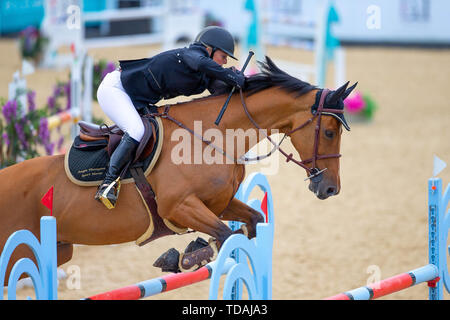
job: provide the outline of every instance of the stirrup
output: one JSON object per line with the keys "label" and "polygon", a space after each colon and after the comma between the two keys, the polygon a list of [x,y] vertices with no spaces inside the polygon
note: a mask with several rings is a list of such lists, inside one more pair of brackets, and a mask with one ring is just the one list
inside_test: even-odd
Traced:
{"label": "stirrup", "polygon": [[[108,209],[112,209],[115,208],[119,194],[121,185],[120,178],[121,177],[119,177],[110,184],[99,194],[100,190],[103,185],[100,186],[95,198],[96,200],[100,200]],[[114,188],[113,195],[112,194],[113,197],[108,198],[108,195],[113,188]]]}

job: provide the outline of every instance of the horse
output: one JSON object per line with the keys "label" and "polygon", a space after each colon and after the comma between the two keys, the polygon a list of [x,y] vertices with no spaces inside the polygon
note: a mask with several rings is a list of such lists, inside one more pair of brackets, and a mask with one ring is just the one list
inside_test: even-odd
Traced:
{"label": "horse", "polygon": [[[310,182],[309,188],[320,200],[339,194],[340,188],[339,162],[342,127],[349,129],[343,114],[343,101],[357,85],[348,87],[349,82],[335,90],[322,89],[291,76],[278,68],[270,58],[266,57],[266,61],[260,62],[261,72],[246,78],[246,85],[233,95],[220,124],[215,126],[214,121],[226,97],[223,91],[189,101],[166,106],[165,111],[160,117],[164,127],[163,146],[158,160],[147,178],[155,193],[160,217],[177,228],[197,231],[211,236],[208,246],[212,247],[214,252],[206,258],[212,260],[222,244],[233,232],[224,222],[230,220],[243,222],[247,228],[240,230],[250,238],[256,236],[256,224],[263,221],[261,214],[233,197],[245,176],[245,162],[239,160],[257,143],[267,137],[288,160],[304,169]],[[64,154],[33,158],[0,170],[0,219],[0,249],[4,246],[9,235],[20,229],[28,229],[38,238],[40,217],[48,214],[48,209],[39,202],[50,186],[54,187],[53,214],[57,222],[58,266],[67,262],[72,258],[73,244],[96,245],[116,244],[134,241],[145,233],[151,221],[146,208],[133,184],[122,185],[117,205],[110,211],[101,203],[95,200],[96,186],[83,187],[70,182],[64,169]],[[194,126],[200,120],[204,131],[210,129],[226,138],[227,130],[244,133],[254,129],[266,130],[267,135],[258,135],[256,140],[246,139],[243,146],[226,147],[230,139],[223,138],[224,148],[217,147],[218,137],[215,142],[206,143],[206,138],[197,133],[192,135]],[[192,138],[187,144],[192,150],[200,145],[200,152],[212,154],[219,162],[181,163],[173,160],[180,148],[180,140],[173,137],[181,130],[180,126],[184,127]],[[297,160],[269,138],[272,133],[281,133],[288,137],[302,160]],[[20,245],[15,251],[9,264],[7,273],[19,257],[34,257],[30,249]],[[198,268],[202,262],[197,261],[193,264]]]}

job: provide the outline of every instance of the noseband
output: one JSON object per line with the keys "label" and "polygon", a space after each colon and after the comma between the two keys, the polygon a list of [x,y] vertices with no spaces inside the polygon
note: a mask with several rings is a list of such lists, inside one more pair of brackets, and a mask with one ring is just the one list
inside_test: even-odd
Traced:
{"label": "noseband", "polygon": [[[256,158],[256,160],[260,160],[272,154],[275,149],[278,149],[286,158],[286,162],[292,161],[294,163],[305,169],[309,175],[305,180],[312,179],[310,180],[318,184],[322,179],[322,173],[328,169],[326,168],[322,169],[322,170],[317,167],[317,160],[332,158],[337,158],[341,157],[341,154],[335,154],[319,155],[318,152],[320,136],[321,120],[323,112],[334,113],[343,113],[343,110],[331,109],[323,108],[326,97],[331,90],[323,89],[320,98],[317,110],[314,112],[312,117],[302,124],[285,134],[279,144],[275,143],[267,134],[266,137],[275,147],[270,153],[265,156]],[[311,158],[300,161],[294,159],[292,152],[288,155],[280,146],[286,136],[290,136],[295,132],[305,127],[314,121],[316,119],[314,146],[313,151],[313,155]],[[241,102],[248,118],[257,129],[261,129],[250,114],[246,105],[242,90],[240,90]],[[310,163],[312,163],[311,168],[306,165]],[[246,158],[245,161],[255,160]]]}

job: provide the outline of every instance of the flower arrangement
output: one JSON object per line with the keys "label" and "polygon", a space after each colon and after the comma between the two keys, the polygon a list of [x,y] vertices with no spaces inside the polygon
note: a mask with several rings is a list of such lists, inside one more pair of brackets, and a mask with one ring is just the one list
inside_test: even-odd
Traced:
{"label": "flower arrangement", "polygon": [[32,59],[36,63],[38,63],[42,56],[43,51],[45,46],[48,42],[48,39],[44,37],[40,34],[39,30],[32,26],[29,26],[20,33],[19,38],[19,44],[21,53],[23,58],[27,58]]}
{"label": "flower arrangement", "polygon": [[70,109],[70,84],[61,82],[54,86],[53,94],[47,99],[47,103],[43,108],[37,109],[35,102],[36,92],[29,90],[25,93],[18,93],[19,95],[26,94],[27,98],[28,110],[24,110],[24,106],[20,103],[20,99],[5,101],[4,99],[0,100],[3,119],[0,118],[0,133],[2,138],[0,141],[0,168],[14,164],[19,161],[28,159],[39,156],[38,147],[43,147],[47,155],[53,155],[55,148],[60,151],[64,141],[64,137],[61,133],[61,128],[57,128],[60,137],[56,143],[50,140],[50,134],[48,126],[48,117],[64,110]]}
{"label": "flower arrangement", "polygon": [[32,90],[27,92],[28,106],[28,110],[24,110],[19,100],[0,101],[0,104],[3,105],[2,110],[4,121],[0,119],[0,133],[2,138],[0,141],[0,167],[4,167],[15,163],[19,159],[29,159],[38,156],[37,147],[40,142],[39,137],[39,122],[46,110],[36,110],[34,100],[35,94]]}
{"label": "flower arrangement", "polygon": [[[52,95],[48,97],[46,105],[42,108],[36,109],[35,99],[36,93],[30,90],[26,92],[17,92],[18,95],[26,94],[27,98],[28,110],[24,110],[24,106],[21,105],[20,99],[7,101],[0,98],[0,107],[2,118],[0,116],[0,168],[12,165],[20,161],[39,156],[39,149],[43,147],[46,155],[52,155],[56,149],[61,152],[64,141],[64,137],[61,132],[61,126],[56,129],[60,136],[56,142],[52,142],[48,124],[48,118],[53,115],[71,109],[71,92],[70,81],[66,82],[58,82],[54,87]],[[101,81],[107,73],[113,71],[116,67],[114,63],[102,60],[94,66],[93,85],[94,96]],[[94,123],[101,124],[105,120],[93,117]]]}
{"label": "flower arrangement", "polygon": [[216,26],[223,27],[224,25],[223,21],[222,21],[211,12],[207,11],[205,15],[205,19],[204,26]]}
{"label": "flower arrangement", "polygon": [[353,92],[348,98],[344,100],[344,104],[345,110],[351,119],[356,120],[356,119],[364,121],[368,121],[372,119],[377,108],[375,101],[367,94],[363,94],[358,91]]}
{"label": "flower arrangement", "polygon": [[[71,108],[70,83],[68,82],[58,82],[55,86],[53,90],[53,94],[47,99],[47,103],[44,108],[44,110],[47,110],[47,116],[40,119],[39,131],[39,135],[40,141],[44,147],[47,155],[52,155],[55,149],[55,143],[50,142],[50,133],[48,127],[48,116],[53,115],[65,110],[69,110]],[[58,134],[60,136],[56,144],[56,149],[60,152],[64,142],[64,137],[61,132],[61,126],[56,128]],[[61,102],[65,102],[65,105],[62,105]]]}

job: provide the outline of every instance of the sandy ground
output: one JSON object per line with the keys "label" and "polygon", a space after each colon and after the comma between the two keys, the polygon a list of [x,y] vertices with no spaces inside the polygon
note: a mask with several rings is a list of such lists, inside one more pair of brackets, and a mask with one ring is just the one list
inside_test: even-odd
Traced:
{"label": "sandy ground", "polygon": [[[351,123],[352,130],[343,134],[341,152],[341,194],[321,202],[307,188],[307,182],[303,181],[305,173],[296,166],[280,161],[278,174],[268,177],[273,192],[275,212],[275,235],[273,251],[273,299],[319,299],[364,285],[373,274],[367,272],[378,267],[382,279],[423,266],[428,263],[427,190],[427,179],[431,177],[434,153],[450,164],[450,133],[447,128],[450,121],[450,51],[383,48],[346,48],[348,80],[359,82],[358,89],[371,95],[377,101],[378,109],[371,123]],[[182,250],[195,235],[165,237],[141,248],[132,243],[110,246],[75,246],[73,259],[62,267],[70,276],[60,281],[58,294],[60,299],[77,299],[162,275],[151,265],[161,253],[172,247]],[[7,85],[20,64],[16,43],[3,39],[0,43],[0,96],[7,97]],[[40,70],[27,77],[28,86],[37,92],[37,105],[44,105],[57,80],[67,80],[67,71]],[[143,46],[136,47],[90,50],[94,59],[106,58],[114,60],[146,57],[160,48]],[[203,282],[190,287],[162,294],[150,299],[208,299],[208,282]],[[301,63],[313,62],[312,53],[286,48],[270,48],[267,53],[270,57]],[[427,286],[421,285],[389,296],[388,299],[428,299]],[[450,182],[450,169],[446,168],[440,175],[445,183]],[[35,296],[31,289],[23,289],[18,292],[20,297]],[[258,165],[247,166],[247,174],[260,169]],[[102,116],[98,105],[94,104],[96,116]]]}

